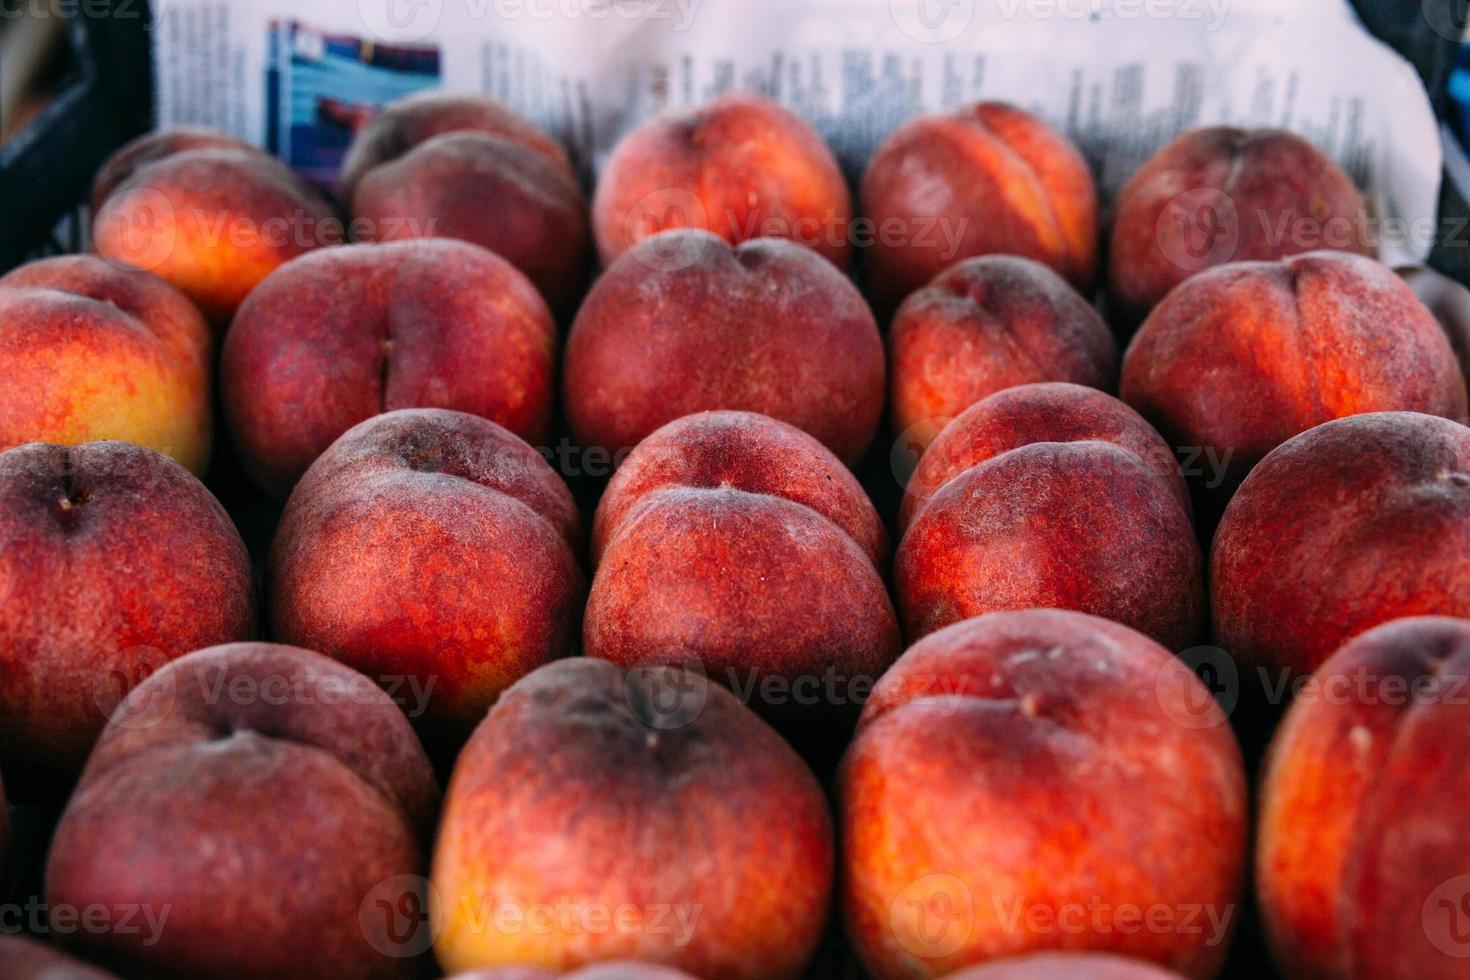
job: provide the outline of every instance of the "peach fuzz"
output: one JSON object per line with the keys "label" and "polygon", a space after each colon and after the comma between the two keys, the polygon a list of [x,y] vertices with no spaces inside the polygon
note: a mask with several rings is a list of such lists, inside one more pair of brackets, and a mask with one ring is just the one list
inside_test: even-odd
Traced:
{"label": "peach fuzz", "polygon": [[1290,437],[1331,419],[1367,412],[1406,410],[1464,420],[1467,411],[1465,381],[1444,330],[1401,278],[1377,261],[1343,252],[1313,252],[1274,262],[1234,263],[1199,273],[1175,289],[1157,306],[1130,343],[1123,361],[1121,397],[1151,421],[1172,445],[1199,447],[1226,463],[1230,489],[1266,454]]}
{"label": "peach fuzz", "polygon": [[865,967],[876,978],[938,977],[967,966],[1043,951],[1109,953],[1149,961],[1195,979],[1212,977],[1225,956],[1238,909],[1247,842],[1247,787],[1240,754],[1226,717],[1186,665],[1143,635],[1111,622],[1077,613],[1036,609],[992,614],[951,626],[916,643],[875,686],[839,774],[838,794],[843,921]]}
{"label": "peach fuzz", "polygon": [[771,101],[751,94],[725,94],[700,107],[675,109],[643,123],[617,143],[601,175],[593,198],[592,221],[599,254],[606,266],[643,239],[674,228],[704,229],[733,245],[762,236],[795,240],[845,269],[850,259],[852,207],[847,184],[830,150],[808,123]]}
{"label": "peach fuzz", "polygon": [[963,472],[942,486],[915,515],[896,551],[894,585],[907,636],[912,640],[960,620],[996,610],[1053,607],[1101,615],[1135,628],[1175,651],[1190,647],[1202,637],[1204,608],[1201,553],[1188,514],[1173,488],[1136,454],[1109,442],[1037,442],[1011,449]]}
{"label": "peach fuzz", "polygon": [[[449,786],[430,878],[439,900],[435,952],[447,972],[512,965],[568,970],[599,961],[639,959],[705,977],[795,980],[810,960],[823,933],[830,900],[833,846],[831,817],[818,782],[786,743],[723,688],[667,667],[626,672],[607,661],[574,657],[535,670],[504,693],[459,756]],[[570,908],[539,928],[532,913],[560,903]],[[622,926],[597,928],[599,909]]]}
{"label": "peach fuzz", "polygon": [[1210,577],[1212,619],[1216,643],[1271,685],[1308,675],[1351,636],[1391,619],[1414,615],[1470,615],[1470,573],[1463,558],[1470,547],[1470,429],[1434,416],[1397,412],[1359,415],[1326,423],[1291,439],[1272,452],[1250,473],[1227,507],[1212,546]]}
{"label": "peach fuzz", "polygon": [[122,704],[97,745],[57,827],[46,865],[46,896],[53,910],[100,908],[152,912],[157,928],[80,930],[64,937],[69,944],[131,976],[210,978],[408,978],[417,974],[414,960],[397,954],[379,909],[400,907],[413,876],[421,875],[439,794],[428,759],[400,709],[371,680],[314,652],[275,644],[238,643],[199,650],[155,672]]}
{"label": "peach fuzz", "polygon": [[221,358],[221,395],[226,418],[248,473],[281,500],[309,465],[343,432],[371,416],[401,408],[429,407],[459,410],[488,418],[528,441],[543,445],[550,438],[558,340],[551,314],[532,284],[506,261],[480,247],[443,238],[378,245],[343,246],[302,256],[270,274],[243,304],[225,340]]}
{"label": "peach fuzz", "polygon": [[1439,617],[1398,619],[1355,636],[1323,663],[1300,692],[1276,734],[1264,773],[1256,864],[1257,890],[1271,950],[1283,975],[1342,980],[1430,980],[1463,976],[1465,945],[1461,919],[1470,887],[1470,862],[1465,855],[1464,789],[1470,779],[1470,711],[1463,693],[1470,674],[1470,621]]}
{"label": "peach fuzz", "polygon": [[1283,131],[1219,126],[1190,130],[1172,140],[1134,172],[1116,197],[1108,254],[1109,311],[1123,323],[1136,324],[1177,285],[1200,271],[1232,261],[1272,260],[1325,248],[1374,255],[1367,237],[1365,203],[1351,179],[1330,158],[1301,137]]}
{"label": "peach fuzz", "polygon": [[1169,486],[1187,512],[1191,509],[1188,490],[1172,449],[1140,415],[1121,401],[1093,388],[1063,382],[1024,384],[997,392],[971,405],[942,430],[922,457],[907,483],[899,515],[899,532],[907,528],[917,513],[939,488],[969,469],[1010,450],[1034,443],[1099,441],[1113,444],[1136,455]]}
{"label": "peach fuzz", "polygon": [[441,236],[471,242],[493,251],[525,274],[559,316],[572,313],[584,289],[592,255],[587,203],[564,150],[552,138],[502,104],[484,97],[430,93],[394,102],[359,132],[344,162],[341,192],[352,216],[352,230],[355,240],[384,242]]}
{"label": "peach fuzz", "polygon": [[946,976],[946,980],[1074,980],[1080,976],[1091,980],[1182,980],[1182,975],[1147,962],[1104,954],[1055,952],[1051,953],[1036,953],[997,961],[961,970]]}
{"label": "peach fuzz", "polygon": [[577,509],[565,484],[535,450],[495,423],[465,413],[414,408],[379,415],[348,430],[308,470],[286,504],[269,559],[270,622],[274,637],[333,656],[386,684],[399,679],[399,696],[428,698],[418,723],[435,752],[458,746],[503,689],[532,668],[575,651],[586,582],[572,550],[579,539]]}
{"label": "peach fuzz", "polygon": [[133,686],[164,663],[200,647],[251,637],[255,624],[251,567],[244,543],[222,507],[201,483],[176,463],[150,450],[122,442],[97,442],[74,448],[32,443],[0,454],[0,723],[0,766],[13,791],[39,797],[64,789],[78,773],[112,706]]}
{"label": "peach fuzz", "polygon": [[208,325],[187,299],[155,276],[115,266],[95,257],[78,255],[42,259],[20,266],[0,278],[0,370],[7,382],[0,390],[0,450],[35,441],[73,445],[110,438],[133,442],[167,454],[197,474],[204,472],[210,456],[212,340]]}
{"label": "peach fuzz", "polygon": [[190,297],[219,328],[224,326],[245,296],[274,268],[311,249],[341,243],[346,235],[340,219],[322,196],[272,156],[231,137],[194,131],[165,130],[146,135],[121,149],[103,166],[94,189],[93,243],[99,255],[119,264],[154,272]]}
{"label": "peach fuzz", "polygon": [[683,229],[643,241],[619,258],[594,285],[576,318],[567,341],[563,378],[566,411],[574,438],[585,447],[598,447],[613,453],[625,452],[663,424],[699,411],[725,409],[758,412],[794,425],[814,436],[850,466],[860,459],[872,440],[884,406],[884,351],[876,323],[860,293],[842,273],[807,249],[781,239],[756,239],[733,247],[708,232]]}
{"label": "peach fuzz", "polygon": [[876,150],[862,178],[859,211],[874,224],[875,236],[865,260],[874,307],[883,315],[958,259],[1003,253],[1031,258],[1052,268],[1080,291],[1091,288],[1097,260],[1097,196],[1091,172],[1075,145],[1040,119],[1015,107],[995,102],[981,102],[911,119],[892,133]]}
{"label": "peach fuzz", "polygon": [[1052,270],[1032,260],[1006,255],[989,255],[960,261],[906,299],[894,317],[888,336],[890,371],[889,395],[892,430],[901,437],[910,439],[921,454],[946,423],[986,396],[1017,385],[1047,381],[1070,382],[1105,390],[1116,389],[1118,348],[1105,322],[1093,307]]}
{"label": "peach fuzz", "polygon": [[731,489],[786,499],[807,507],[827,518],[857,543],[879,569],[887,566],[889,544],[886,529],[860,483],[822,443],[795,427],[752,412],[714,411],[694,414],[667,424],[642,441],[616,471],[599,501],[590,537],[593,566],[621,525],[651,493],[670,488]]}

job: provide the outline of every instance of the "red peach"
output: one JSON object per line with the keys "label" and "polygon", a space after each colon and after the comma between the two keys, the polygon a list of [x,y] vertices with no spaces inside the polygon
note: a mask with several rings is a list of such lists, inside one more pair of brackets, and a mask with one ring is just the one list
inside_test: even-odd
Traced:
{"label": "red peach", "polygon": [[684,972],[655,964],[627,961],[596,964],[566,972],[534,967],[511,967],[484,969],[455,975],[451,980],[696,980]]}

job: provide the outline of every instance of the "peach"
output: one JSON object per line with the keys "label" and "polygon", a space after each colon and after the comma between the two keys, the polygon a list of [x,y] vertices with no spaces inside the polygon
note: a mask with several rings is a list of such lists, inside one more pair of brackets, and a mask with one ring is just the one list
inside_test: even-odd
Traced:
{"label": "peach", "polygon": [[537,451],[495,423],[463,413],[437,409],[406,409],[381,414],[348,430],[309,468],[286,504],[269,559],[270,628],[277,639],[324,652],[415,698],[419,725],[435,751],[459,745],[504,688],[537,665],[574,652],[586,582],[572,550],[578,540],[578,512],[566,486]]}
{"label": "peach", "polygon": [[1042,951],[1111,953],[1153,962],[1190,977],[1210,978],[1224,957],[1235,921],[1247,841],[1247,791],[1241,756],[1225,716],[1190,670],[1166,650],[1131,629],[1091,616],[1052,609],[994,613],[951,626],[918,642],[878,681],[839,774],[838,797],[842,900],[847,933],[874,978],[936,977],[966,966]]}
{"label": "peach", "polygon": [[1212,620],[1217,643],[1273,687],[1311,673],[1349,637],[1391,619],[1414,615],[1470,615],[1470,573],[1463,559],[1470,548],[1470,428],[1436,417],[1404,411],[1353,416],[1322,424],[1281,444],[1249,474],[1225,511],[1212,546],[1210,577]]}
{"label": "peach", "polygon": [[97,440],[118,439],[145,445],[168,455],[196,473],[203,473],[210,457],[212,337],[203,318],[184,296],[151,274],[119,268],[95,257],[77,255],[38,260],[19,267],[0,278],[0,369],[7,381],[0,389],[0,451],[35,440],[73,445]]}
{"label": "peach", "polygon": [[1012,449],[1038,442],[1072,442],[1095,441],[1110,443],[1136,455],[1170,487],[1188,513],[1191,505],[1186,485],[1173,452],[1149,423],[1123,402],[1094,388],[1062,382],[1025,384],[999,391],[982,399],[959,414],[927,448],[907,483],[899,514],[899,529],[906,529],[920,509],[942,486],[971,468]]}
{"label": "peach", "polygon": [[119,264],[154,272],[190,297],[219,328],[224,326],[245,296],[274,268],[311,249],[344,241],[342,223],[324,197],[272,156],[231,137],[194,130],[165,130],[143,136],[119,150],[101,169],[94,190],[93,245],[100,256]]}
{"label": "peach", "polygon": [[1092,613],[1131,626],[1177,652],[1196,643],[1203,632],[1202,556],[1187,513],[1176,492],[1150,465],[1129,450],[1106,441],[1036,442],[1003,452],[949,480],[917,511],[896,551],[894,585],[907,636],[912,640],[960,620],[998,610],[1050,607]]}
{"label": "peach", "polygon": [[456,975],[453,980],[639,980],[696,980],[684,972],[655,964],[625,961],[594,964],[567,972],[531,967],[511,967],[484,969]]}
{"label": "peach", "polygon": [[1084,976],[1090,980],[1182,980],[1182,975],[1147,962],[1105,954],[1055,952],[1051,953],[1036,953],[995,961],[949,974],[945,980],[1070,980]]}
{"label": "peach", "polygon": [[151,450],[121,442],[97,442],[72,448],[32,443],[0,454],[0,765],[15,791],[23,787],[40,794],[65,787],[77,774],[115,701],[162,663],[202,646],[248,638],[254,632],[254,605],[250,563],[242,538],[217,500],[183,468]]}
{"label": "peach", "polygon": [[1357,635],[1326,660],[1301,690],[1273,740],[1262,786],[1256,881],[1268,939],[1279,967],[1289,977],[1430,980],[1463,976],[1467,947],[1464,916],[1470,905],[1470,865],[1464,850],[1463,789],[1470,777],[1470,711],[1463,693],[1470,673],[1470,621],[1438,617],[1399,619]]}
{"label": "peach", "polygon": [[983,102],[914,118],[895,130],[876,150],[862,178],[860,212],[874,224],[874,239],[866,258],[870,294],[881,315],[895,308],[908,294],[926,284],[960,258],[1001,253],[1026,257],[1050,266],[1080,291],[1091,288],[1097,260],[1097,194],[1089,168],[1073,143],[1035,116],[1003,103]]}
{"label": "peach", "polygon": [[226,338],[221,357],[221,400],[237,447],[251,476],[280,499],[336,437],[362,420],[397,408],[430,407],[460,410],[488,418],[528,441],[544,444],[550,438],[557,338],[550,312],[531,283],[509,263],[477,246],[439,238],[374,246],[346,246],[301,256],[271,274],[243,304]]}
{"label": "peach", "polygon": [[1173,288],[1197,272],[1229,262],[1274,260],[1298,253],[1330,249],[1373,255],[1367,236],[1365,203],[1351,180],[1329,157],[1300,137],[1284,131],[1217,126],[1187,131],[1163,147],[1134,173],[1116,197],[1108,258],[1109,311],[1122,323],[1137,324]]}
{"label": "peach", "polygon": [[891,424],[896,435],[912,440],[920,454],[950,420],[987,395],[1021,384],[1052,381],[1069,382],[1112,391],[1116,384],[1118,353],[1112,334],[1096,310],[1053,271],[1037,262],[1011,255],[989,255],[961,261],[909,296],[896,313],[889,334]]}
{"label": "peach", "polygon": [[583,445],[625,452],[662,425],[695,412],[719,409],[746,410],[771,416],[809,432],[850,465],[860,459],[872,439],[884,406],[884,352],[876,322],[859,292],[835,267],[795,244],[777,239],[758,239],[733,247],[707,232],[683,230],[645,240],[620,257],[594,285],[575,320],[567,342],[563,380],[566,409],[572,434]]}
{"label": "peach", "polygon": [[1227,488],[1232,489],[1263,456],[1290,437],[1332,419],[1366,412],[1408,410],[1463,420],[1466,414],[1466,384],[1444,330],[1401,278],[1377,261],[1343,252],[1313,252],[1273,262],[1232,263],[1199,273],[1175,289],[1153,310],[1128,347],[1122,367],[1121,395],[1175,445],[1197,447],[1226,463]]}
{"label": "peach", "polygon": [[701,107],[676,109],[641,124],[616,145],[600,177],[592,205],[592,222],[598,250],[606,266],[643,239],[674,228],[706,229],[732,245],[763,236],[795,240],[844,269],[850,259],[852,207],[846,183],[834,157],[819,135],[799,117],[763,97],[740,93],[723,94]]}
{"label": "peach", "polygon": [[766,418],[745,413],[710,413],[675,422],[653,434],[631,455],[604,496],[596,522],[602,536],[600,560],[590,589],[583,627],[583,652],[629,668],[648,662],[672,663],[699,670],[733,690],[804,751],[817,759],[838,754],[868,688],[900,653],[899,628],[875,559],[877,517],[860,488],[817,443]]}
{"label": "peach", "polygon": [[130,975],[204,978],[331,977],[411,977],[414,960],[398,954],[379,916],[404,896],[421,870],[439,796],[432,769],[406,718],[390,698],[364,676],[310,651],[271,644],[243,643],[206,648],[175,661],[153,674],[124,701],[97,745],[56,829],[46,868],[46,894],[53,911],[70,907],[142,910],[137,929],[82,930],[66,937],[70,944]]}
{"label": "peach", "polygon": [[24,935],[0,933],[0,963],[4,963],[6,980],[116,980],[114,975],[79,961],[56,948]]}
{"label": "peach", "polygon": [[462,239],[492,250],[525,274],[560,316],[572,313],[584,289],[592,254],[587,203],[565,153],[558,143],[502,104],[483,97],[431,93],[394,102],[359,132],[344,162],[341,193],[351,212],[353,237],[360,241],[395,241],[427,237]]}
{"label": "peach", "polygon": [[668,667],[625,671],[603,660],[574,658],[541,667],[508,689],[474,733],[452,774],[430,877],[438,900],[436,954],[447,972],[513,965],[565,970],[600,961],[639,959],[710,978],[798,978],[821,939],[831,894],[833,827],[817,780],[783,740],[724,689]]}

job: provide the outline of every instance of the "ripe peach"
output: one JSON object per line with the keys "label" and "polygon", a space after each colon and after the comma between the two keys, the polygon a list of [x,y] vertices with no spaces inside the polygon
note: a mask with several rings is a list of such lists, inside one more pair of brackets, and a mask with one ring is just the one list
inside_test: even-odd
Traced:
{"label": "ripe peach", "polygon": [[1364,201],[1350,179],[1332,160],[1301,137],[1283,131],[1220,126],[1190,130],[1171,141],[1140,167],[1118,193],[1108,252],[1109,311],[1122,322],[1136,325],[1175,286],[1202,270],[1233,261],[1270,260],[1325,248],[1373,255],[1366,233]]}
{"label": "ripe peach", "polygon": [[1261,457],[1290,437],[1331,419],[1365,412],[1408,410],[1463,420],[1466,415],[1466,383],[1444,331],[1407,285],[1393,271],[1371,259],[1342,252],[1314,252],[1274,262],[1233,263],[1197,274],[1172,292],[1153,311],[1129,345],[1123,363],[1121,395],[1175,445],[1201,447],[1227,463],[1228,485],[1232,490]]}
{"label": "ripe peach", "polygon": [[578,513],[566,485],[535,450],[498,425],[470,414],[436,409],[404,409],[377,416],[350,429],[319,457],[293,491],[281,519],[269,560],[271,626],[275,638],[325,652],[386,684],[414,686],[425,701],[421,728],[435,750],[458,745],[504,688],[535,666],[574,652],[585,583],[572,549],[578,538]]}
{"label": "ripe peach", "polygon": [[1094,388],[1060,382],[1021,385],[996,392],[971,405],[942,430],[923,455],[907,483],[899,515],[899,531],[907,528],[917,513],[939,488],[969,469],[1007,451],[1032,443],[1097,441],[1111,443],[1134,454],[1162,478],[1188,512],[1190,507],[1189,493],[1172,449],[1142,417],[1121,401]]}
{"label": "ripe peach", "polygon": [[1470,714],[1464,694],[1470,673],[1470,621],[1418,616],[1394,621],[1355,636],[1319,667],[1288,712],[1272,744],[1262,789],[1256,881],[1268,938],[1279,967],[1287,976],[1421,980],[1463,976],[1467,948],[1464,919],[1470,887],[1470,864],[1464,848],[1463,788],[1470,779]]}
{"label": "ripe peach", "polygon": [[212,337],[202,317],[186,298],[153,275],[116,267],[95,257],[75,255],[36,260],[0,277],[0,369],[7,381],[0,389],[0,451],[35,440],[73,445],[102,439],[119,439],[144,445],[169,455],[196,473],[203,473],[210,457]]}
{"label": "ripe peach", "polygon": [[637,959],[671,966],[699,977],[795,979],[812,956],[822,935],[831,893],[832,827],[824,796],[813,775],[782,739],[721,687],[667,667],[626,672],[606,661],[574,657],[536,669],[505,692],[460,754],[449,787],[430,879],[439,899],[436,952],[447,972],[512,964],[564,970],[599,961]]}
{"label": "ripe peach", "polygon": [[148,134],[119,150],[100,172],[94,190],[93,244],[100,256],[119,264],[152,271],[189,296],[217,326],[223,327],[245,296],[274,268],[312,248],[341,243],[346,236],[340,220],[324,198],[274,157],[231,137],[199,131],[166,130]]}
{"label": "ripe peach", "polygon": [[98,442],[71,448],[35,443],[0,453],[0,766],[15,790],[25,787],[39,796],[64,787],[75,777],[117,699],[164,662],[203,646],[250,637],[255,629],[250,562],[243,542],[221,505],[183,468],[151,450],[121,442]]}
{"label": "ripe peach", "polygon": [[1039,263],[1016,256],[988,255],[958,262],[905,300],[894,318],[889,334],[891,423],[895,433],[912,440],[921,453],[950,420],[981,399],[1003,389],[1032,382],[1063,381],[1112,391],[1116,384],[1118,353],[1112,334],[1096,310],[1053,271]]}
{"label": "ripe peach", "polygon": [[59,949],[24,935],[0,933],[0,963],[4,963],[6,980],[118,980],[114,975],[75,959]]}
{"label": "ripe peach", "polygon": [[365,418],[398,408],[429,407],[455,409],[488,418],[528,441],[544,444],[550,437],[557,337],[551,314],[532,284],[504,260],[477,246],[441,238],[373,246],[345,246],[303,256],[272,273],[243,304],[227,336],[221,358],[221,399],[235,442],[252,477],[282,499],[303,472],[342,433]]}
{"label": "ripe peach", "polygon": [[1225,956],[1236,913],[1247,843],[1247,791],[1241,756],[1225,716],[1187,666],[1149,639],[1116,623],[1072,612],[1036,609],[991,614],[935,632],[908,650],[876,686],[841,768],[838,787],[843,903],[847,933],[875,978],[936,977],[965,966],[1041,951],[1112,953],[1150,961],[1198,979],[1212,976]]}
{"label": "ripe peach", "polygon": [[452,980],[696,980],[684,972],[660,965],[630,961],[620,961],[594,964],[568,972],[532,967],[515,966],[477,970],[456,975]]}
{"label": "ripe peach", "polygon": [[947,975],[946,980],[1070,980],[1084,976],[1090,980],[1183,980],[1181,975],[1153,964],[1133,959],[1105,954],[1055,952],[1051,953],[1036,953],[994,961]]}
{"label": "ripe peach", "polygon": [[71,944],[133,976],[406,978],[414,973],[413,959],[397,956],[373,918],[381,902],[397,900],[422,868],[439,794],[428,759],[400,709],[369,679],[311,651],[269,644],[243,643],[206,648],[179,659],[153,674],[120,706],[96,747],[59,824],[48,858],[45,893],[52,908],[141,909],[136,929],[81,930],[67,937]]}
{"label": "ripe peach", "polygon": [[672,420],[703,410],[736,409],[762,413],[804,429],[852,466],[869,446],[883,409],[884,347],[871,311],[853,284],[834,267],[797,245],[777,239],[758,239],[733,247],[705,231],[671,231],[638,244],[617,260],[595,284],[575,319],[567,344],[563,381],[567,413],[574,437],[583,445],[621,452]]}
{"label": "ripe peach", "polygon": [[359,132],[343,164],[342,193],[351,213],[354,238],[360,241],[395,241],[427,237],[462,239],[492,250],[525,274],[559,315],[572,313],[585,285],[592,254],[586,200],[562,146],[501,103],[482,97],[435,93],[414,96],[391,105]]}
{"label": "ripe peach", "polygon": [[1142,459],[1116,444],[1098,441],[1032,443],[1007,451],[961,473],[939,488],[914,517],[897,549],[893,581],[908,638],[914,639],[962,619],[997,610],[1052,607],[1091,613],[1131,626],[1177,652],[1197,642],[1203,630],[1203,591],[1200,550],[1187,512],[1171,486]]}
{"label": "ripe peach", "polygon": [[875,236],[866,260],[871,297],[882,315],[956,261],[971,256],[1005,253],[1031,258],[1053,268],[1079,290],[1089,290],[1095,274],[1097,247],[1097,194],[1087,163],[1069,140],[1032,115],[1004,103],[984,102],[912,119],[893,132],[875,152],[862,179],[860,212],[873,221]]}
{"label": "ripe peach", "polygon": [[1470,546],[1470,429],[1440,418],[1408,412],[1362,414],[1326,423],[1282,443],[1249,474],[1225,511],[1212,546],[1210,574],[1212,620],[1217,643],[1271,684],[1308,675],[1351,636],[1388,620],[1411,615],[1470,615],[1470,573],[1464,561]]}
{"label": "ripe peach", "polygon": [[793,239],[845,269],[850,257],[852,207],[846,183],[830,149],[805,121],[767,99],[743,93],[725,94],[702,106],[675,110],[643,123],[615,147],[597,184],[592,207],[593,228],[602,262],[607,266],[642,239],[675,228],[704,229],[733,245],[760,237]]}

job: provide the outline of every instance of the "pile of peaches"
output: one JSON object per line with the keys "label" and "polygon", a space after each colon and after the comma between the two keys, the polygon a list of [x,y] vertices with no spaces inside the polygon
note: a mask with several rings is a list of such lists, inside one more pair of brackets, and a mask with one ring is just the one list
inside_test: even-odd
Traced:
{"label": "pile of peaches", "polygon": [[[1067,139],[1024,111],[990,102],[912,119],[882,142],[852,193],[832,153],[808,124],[763,98],[736,94],[635,126],[602,164],[592,199],[562,145],[491,100],[432,93],[389,106],[355,136],[333,201],[264,152],[217,132],[160,131],[119,150],[95,179],[93,253],[40,259],[0,277],[0,763],[11,801],[55,817],[54,831],[23,843],[43,869],[35,936],[0,935],[3,977],[674,979],[873,977],[1203,979],[1220,973],[1244,919],[1285,976],[1356,979],[1470,977],[1470,443],[1465,376],[1445,327],[1374,253],[1363,195],[1324,153],[1285,131],[1189,130],[1146,161],[1102,212],[1088,163]],[[218,498],[237,472],[272,516],[250,546]]]}

